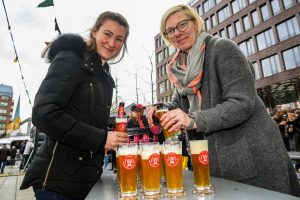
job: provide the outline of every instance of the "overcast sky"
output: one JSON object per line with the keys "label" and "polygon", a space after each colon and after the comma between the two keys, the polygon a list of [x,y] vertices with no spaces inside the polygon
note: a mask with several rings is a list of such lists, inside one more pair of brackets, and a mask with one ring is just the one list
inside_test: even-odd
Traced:
{"label": "overcast sky", "polygon": [[[119,79],[119,94],[125,101],[126,105],[136,101],[135,84],[135,77],[129,73],[134,74],[136,68],[139,76],[150,81],[150,73],[147,69],[150,65],[147,52],[153,55],[153,63],[155,66],[154,43],[154,38],[159,32],[160,19],[164,11],[173,5],[182,4],[187,4],[189,0],[85,0],[54,0],[54,7],[38,8],[36,6],[44,0],[4,0],[16,47],[25,80],[30,96],[32,102],[41,82],[45,76],[49,65],[40,58],[40,52],[45,46],[44,42],[53,40],[58,34],[54,29],[54,18],[56,17],[61,31],[64,33],[79,33],[86,36],[86,31],[91,27],[100,13],[108,10],[121,13],[128,21],[130,26],[130,31],[128,43],[129,53],[121,63],[112,66],[112,76]],[[20,114],[22,120],[31,116],[31,108],[29,104],[23,84],[18,64],[13,62],[15,56],[12,43],[7,25],[4,9],[1,3],[0,16],[0,83],[13,86],[15,105],[20,94],[21,98],[21,110]],[[144,103],[144,95],[148,101],[151,101],[151,87],[140,78],[138,79],[139,97],[140,103]]]}

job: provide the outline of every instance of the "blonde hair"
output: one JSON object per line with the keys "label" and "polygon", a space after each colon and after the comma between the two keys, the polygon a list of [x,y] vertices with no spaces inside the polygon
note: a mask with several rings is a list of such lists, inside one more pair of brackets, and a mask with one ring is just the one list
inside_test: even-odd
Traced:
{"label": "blonde hair", "polygon": [[166,22],[170,16],[177,12],[182,11],[183,11],[186,16],[191,19],[194,19],[196,24],[197,24],[197,31],[199,35],[203,30],[204,32],[204,28],[203,24],[204,24],[203,20],[192,7],[183,4],[179,4],[168,9],[163,15],[161,19],[160,32],[160,33],[163,38],[163,39],[167,45],[171,44],[170,40],[169,40],[165,34],[166,28]]}

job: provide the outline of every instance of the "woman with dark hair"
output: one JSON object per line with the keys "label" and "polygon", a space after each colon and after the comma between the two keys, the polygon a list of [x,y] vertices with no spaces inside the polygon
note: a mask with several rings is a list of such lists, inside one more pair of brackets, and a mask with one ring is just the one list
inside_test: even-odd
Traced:
{"label": "woman with dark hair", "polygon": [[107,127],[112,99],[113,91],[115,84],[111,76],[108,62],[115,63],[122,59],[127,48],[126,42],[129,34],[129,26],[126,19],[122,15],[112,12],[103,12],[97,19],[91,30],[89,38],[86,42],[82,37],[72,34],[66,34],[59,37],[50,45],[45,54],[51,64],[47,74],[36,95],[32,116],[33,124],[48,136],[39,149],[25,174],[21,189],[26,189],[32,185],[36,199],[84,199],[102,174],[103,159],[105,150],[115,150],[118,144],[127,142],[128,138],[126,133],[108,131]]}

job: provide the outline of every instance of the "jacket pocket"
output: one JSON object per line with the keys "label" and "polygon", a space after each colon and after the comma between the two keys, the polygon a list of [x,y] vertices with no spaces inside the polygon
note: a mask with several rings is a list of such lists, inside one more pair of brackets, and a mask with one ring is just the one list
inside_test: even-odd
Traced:
{"label": "jacket pocket", "polygon": [[[236,142],[228,146],[222,145],[222,141],[217,142],[216,145],[216,150],[219,164],[220,168],[221,177],[227,179],[235,181],[241,181],[249,179],[257,176],[257,172],[255,164],[253,160],[252,155],[246,140],[245,137],[243,137]],[[222,138],[217,138],[220,139]]]}
{"label": "jacket pocket", "polygon": [[92,81],[89,83],[90,93],[90,105],[89,114],[93,113],[94,109],[94,85]]}

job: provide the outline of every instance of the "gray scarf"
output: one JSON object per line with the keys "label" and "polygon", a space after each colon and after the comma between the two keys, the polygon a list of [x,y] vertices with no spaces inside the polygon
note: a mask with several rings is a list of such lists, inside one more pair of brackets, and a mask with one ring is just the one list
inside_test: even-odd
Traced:
{"label": "gray scarf", "polygon": [[187,96],[190,106],[189,113],[199,110],[201,110],[202,99],[200,89],[203,70],[203,66],[205,53],[205,40],[208,34],[205,32],[201,32],[198,36],[196,41],[189,52],[187,58],[187,62],[182,64],[178,63],[183,52],[182,51],[178,51],[171,61],[168,66],[168,75],[170,80],[175,86],[179,94],[183,96]]}

